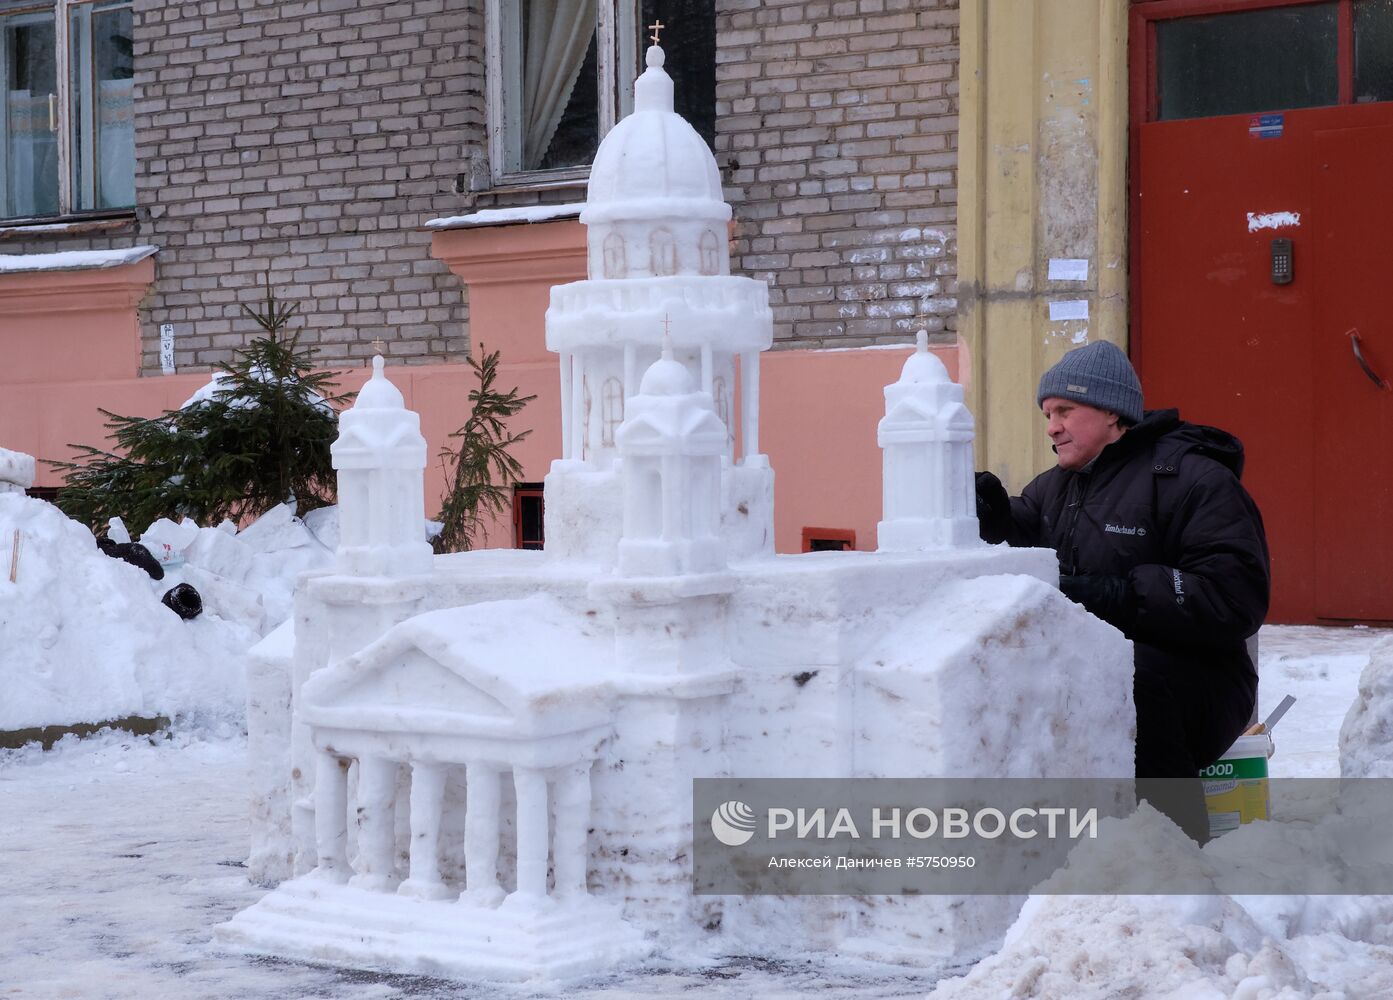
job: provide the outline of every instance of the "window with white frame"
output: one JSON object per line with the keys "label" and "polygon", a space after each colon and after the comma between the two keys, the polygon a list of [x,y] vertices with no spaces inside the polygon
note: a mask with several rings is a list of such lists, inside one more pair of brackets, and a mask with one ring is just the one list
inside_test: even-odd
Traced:
{"label": "window with white frame", "polygon": [[715,0],[489,0],[487,50],[491,172],[494,184],[564,182],[584,178],[602,136],[632,107],[633,79],[642,69],[642,58],[656,24],[667,57],[665,67],[676,83],[676,107],[711,143],[715,133]]}
{"label": "window with white frame", "polygon": [[5,81],[4,107],[0,122],[4,153],[0,160],[0,178],[4,201],[0,216],[11,219],[55,216],[134,207],[134,154],[133,25],[131,0],[54,0],[43,2],[0,2],[0,73]]}

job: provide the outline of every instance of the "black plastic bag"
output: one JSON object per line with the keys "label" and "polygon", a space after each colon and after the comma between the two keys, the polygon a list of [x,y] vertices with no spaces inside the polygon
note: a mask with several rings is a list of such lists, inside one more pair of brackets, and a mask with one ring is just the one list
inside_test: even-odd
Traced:
{"label": "black plastic bag", "polygon": [[201,614],[203,607],[201,597],[195,588],[186,583],[181,583],[165,593],[161,602],[185,620],[190,620]]}
{"label": "black plastic bag", "polygon": [[125,561],[147,572],[153,580],[162,580],[165,574],[163,567],[144,545],[135,542],[125,543],[117,543],[105,536],[96,538],[96,543],[101,551],[108,556]]}

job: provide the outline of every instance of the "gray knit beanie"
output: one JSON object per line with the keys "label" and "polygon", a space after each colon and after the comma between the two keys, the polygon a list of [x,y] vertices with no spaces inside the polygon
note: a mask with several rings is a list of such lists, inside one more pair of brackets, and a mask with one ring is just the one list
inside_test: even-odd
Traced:
{"label": "gray knit beanie", "polygon": [[1097,341],[1069,352],[1042,376],[1037,395],[1037,406],[1052,397],[1067,399],[1114,413],[1133,424],[1138,423],[1143,416],[1143,395],[1137,375],[1123,351],[1111,342]]}

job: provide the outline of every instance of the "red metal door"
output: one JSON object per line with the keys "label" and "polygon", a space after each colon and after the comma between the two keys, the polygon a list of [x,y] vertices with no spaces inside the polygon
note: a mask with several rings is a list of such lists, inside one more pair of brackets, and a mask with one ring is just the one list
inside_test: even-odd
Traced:
{"label": "red metal door", "polygon": [[[1393,393],[1377,387],[1358,365],[1347,330],[1358,329],[1365,359],[1381,377],[1393,378],[1393,316],[1382,318],[1377,297],[1393,279],[1382,273],[1393,228],[1393,193],[1388,164],[1393,162],[1393,102],[1354,103],[1347,51],[1342,51],[1340,105],[1158,121],[1153,88],[1156,69],[1149,18],[1168,11],[1183,14],[1222,5],[1189,0],[1161,4],[1139,4],[1134,22],[1132,317],[1131,344],[1149,408],[1177,405],[1187,420],[1220,426],[1242,438],[1248,455],[1244,481],[1263,511],[1272,553],[1273,599],[1269,621],[1332,619],[1393,620]],[[1294,269],[1289,284],[1272,280],[1272,240],[1291,239]],[[1349,28],[1349,4],[1343,5],[1341,32]]]}
{"label": "red metal door", "polygon": [[1393,152],[1393,125],[1316,132],[1314,146],[1313,241],[1316,321],[1312,331],[1315,390],[1313,406],[1315,494],[1314,529],[1316,615],[1328,618],[1393,619],[1393,393],[1386,379],[1393,375],[1393,311],[1390,307],[1393,224],[1393,185],[1389,184]]}

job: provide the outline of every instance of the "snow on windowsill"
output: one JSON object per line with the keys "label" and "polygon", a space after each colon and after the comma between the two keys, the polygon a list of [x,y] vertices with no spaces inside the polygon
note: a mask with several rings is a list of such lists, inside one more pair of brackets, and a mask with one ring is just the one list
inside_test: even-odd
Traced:
{"label": "snow on windowsill", "polygon": [[549,205],[534,205],[482,210],[468,215],[433,219],[424,224],[426,229],[435,230],[517,224],[550,221],[577,217],[585,206],[584,202]]}
{"label": "snow on windowsill", "polygon": [[158,247],[146,245],[123,249],[29,254],[0,254],[0,273],[79,270],[117,267],[138,262],[158,252]]}

